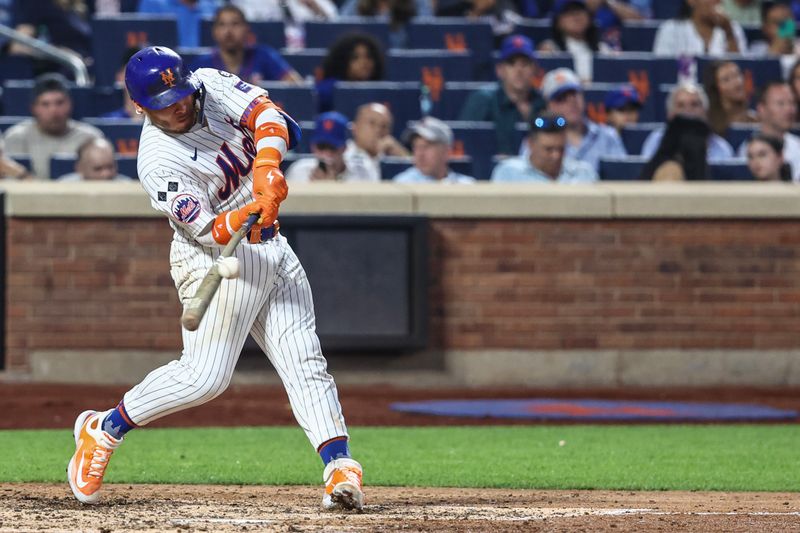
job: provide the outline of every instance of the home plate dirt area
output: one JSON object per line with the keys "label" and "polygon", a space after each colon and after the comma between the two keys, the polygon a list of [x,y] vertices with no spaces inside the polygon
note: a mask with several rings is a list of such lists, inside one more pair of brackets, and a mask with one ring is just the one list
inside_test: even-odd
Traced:
{"label": "home plate dirt area", "polygon": [[782,493],[546,491],[369,487],[367,506],[363,513],[330,513],[319,509],[320,488],[312,487],[130,485],[105,485],[104,502],[95,506],[84,506],[75,501],[66,485],[26,484],[0,485],[0,531],[153,531],[427,531],[431,532],[516,531],[635,531],[639,532],[674,531],[732,532],[739,531],[800,531],[800,504],[795,495]]}

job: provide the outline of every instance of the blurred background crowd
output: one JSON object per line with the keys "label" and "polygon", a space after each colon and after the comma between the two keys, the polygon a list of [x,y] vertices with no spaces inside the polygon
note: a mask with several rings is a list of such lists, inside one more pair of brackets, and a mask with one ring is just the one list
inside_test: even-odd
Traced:
{"label": "blurred background crowd", "polygon": [[212,66],[269,89],[272,99],[302,124],[305,140],[284,161],[289,182],[324,180],[471,183],[477,180],[588,183],[600,180],[755,180],[800,182],[800,138],[796,133],[800,92],[800,59],[797,34],[800,0],[37,0],[0,0],[0,25],[69,53],[88,74],[88,81],[75,68],[4,31],[0,57],[2,154],[0,172],[6,179],[136,179],[135,158],[141,121],[124,90],[123,69],[129,57],[144,45],[159,44],[175,48],[192,69]]}

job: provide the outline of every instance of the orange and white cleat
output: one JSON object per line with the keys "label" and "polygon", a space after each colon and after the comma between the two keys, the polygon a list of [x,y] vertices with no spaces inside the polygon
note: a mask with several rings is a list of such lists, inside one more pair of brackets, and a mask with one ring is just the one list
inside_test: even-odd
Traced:
{"label": "orange and white cleat", "polygon": [[74,427],[74,436],[76,444],[76,450],[69,463],[67,470],[68,480],[73,493],[79,501],[85,504],[96,504],[100,498],[100,490],[107,465],[112,454],[122,441],[113,437],[101,429],[100,425],[107,412],[99,413],[95,411],[89,410],[80,414],[76,420]]}
{"label": "orange and white cleat", "polygon": [[349,510],[363,510],[364,496],[362,489],[362,468],[360,464],[351,458],[341,458],[331,461],[326,467],[322,476],[326,486],[323,498],[323,507],[328,510],[340,509]]}

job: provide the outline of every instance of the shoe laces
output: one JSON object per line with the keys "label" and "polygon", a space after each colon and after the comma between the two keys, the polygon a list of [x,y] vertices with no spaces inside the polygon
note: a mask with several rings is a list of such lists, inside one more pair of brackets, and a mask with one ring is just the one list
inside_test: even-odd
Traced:
{"label": "shoe laces", "polygon": [[95,477],[99,479],[102,479],[110,457],[113,452],[113,449],[108,449],[101,446],[94,446],[92,458],[89,467],[88,476]]}
{"label": "shoe laces", "polygon": [[338,470],[347,478],[347,480],[357,486],[360,486],[361,482],[359,472],[352,468],[347,467],[343,467]]}

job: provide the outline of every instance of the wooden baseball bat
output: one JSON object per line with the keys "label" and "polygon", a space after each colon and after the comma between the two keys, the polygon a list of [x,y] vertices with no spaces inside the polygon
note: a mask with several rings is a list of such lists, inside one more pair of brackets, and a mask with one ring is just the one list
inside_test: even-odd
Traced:
{"label": "wooden baseball bat", "polygon": [[[185,307],[181,320],[183,327],[189,331],[196,331],[207,309],[221,282],[222,277],[218,271],[218,266],[216,261],[209,269],[193,297]],[[239,230],[233,235],[220,254],[220,257],[229,257],[233,255],[236,247],[240,242],[250,231],[252,227],[257,221],[260,215],[255,213],[250,215]]]}

